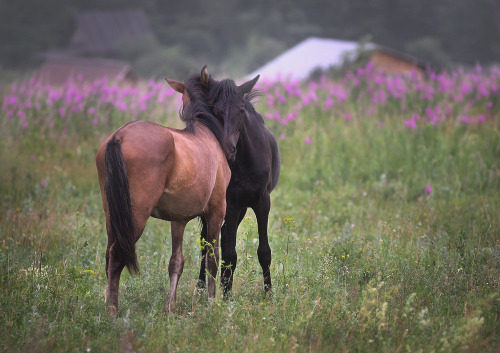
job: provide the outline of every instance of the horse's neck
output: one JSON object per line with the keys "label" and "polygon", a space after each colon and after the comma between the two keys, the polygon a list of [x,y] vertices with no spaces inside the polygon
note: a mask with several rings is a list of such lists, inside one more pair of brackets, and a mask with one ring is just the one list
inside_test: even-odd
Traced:
{"label": "horse's neck", "polygon": [[[269,148],[266,133],[261,126],[248,126],[251,124],[248,124],[240,137],[240,144],[238,147],[237,161],[240,160],[241,164],[250,165],[260,164],[262,156],[265,150]],[[238,153],[241,156],[238,159]],[[254,122],[252,123],[256,124],[259,122]]]}
{"label": "horse's neck", "polygon": [[205,124],[198,120],[195,120],[194,125],[194,131],[193,133],[196,137],[197,135],[201,135],[204,137],[209,138],[215,140],[219,145],[219,143],[213,132],[208,128]]}

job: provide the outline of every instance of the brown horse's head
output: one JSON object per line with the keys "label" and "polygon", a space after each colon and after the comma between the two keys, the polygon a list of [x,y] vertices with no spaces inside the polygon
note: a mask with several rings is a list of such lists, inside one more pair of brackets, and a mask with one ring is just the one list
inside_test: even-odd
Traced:
{"label": "brown horse's head", "polygon": [[243,126],[244,121],[248,116],[247,108],[248,100],[247,96],[252,91],[254,86],[258,80],[259,76],[237,87],[233,80],[226,80],[218,81],[214,79],[209,75],[205,66],[202,70],[200,75],[193,75],[187,78],[184,83],[169,79],[166,80],[174,90],[183,94],[183,111],[180,117],[186,122],[188,129],[190,119],[196,118],[209,127],[219,141],[225,153],[228,160],[233,161],[237,152],[236,148],[241,130]]}

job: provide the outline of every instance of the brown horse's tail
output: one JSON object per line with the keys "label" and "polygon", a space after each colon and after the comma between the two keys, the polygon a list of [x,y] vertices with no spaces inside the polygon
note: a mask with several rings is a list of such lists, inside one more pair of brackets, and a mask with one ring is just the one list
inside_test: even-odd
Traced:
{"label": "brown horse's tail", "polygon": [[105,190],[108,204],[110,219],[111,233],[115,241],[116,250],[130,273],[139,271],[135,250],[134,228],[133,226],[132,211],[127,172],[121,149],[121,141],[113,138],[107,143],[105,155]]}

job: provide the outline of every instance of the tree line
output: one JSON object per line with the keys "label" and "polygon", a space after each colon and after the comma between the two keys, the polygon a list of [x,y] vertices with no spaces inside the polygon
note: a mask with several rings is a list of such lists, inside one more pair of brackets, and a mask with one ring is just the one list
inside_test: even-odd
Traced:
{"label": "tree line", "polygon": [[496,0],[418,0],[279,0],[275,1],[263,0],[244,1],[240,0],[219,0],[211,2],[199,0],[170,1],[158,0],[46,0],[24,0],[18,1],[0,0],[0,75],[2,70],[28,70],[37,66],[41,60],[37,53],[67,46],[75,30],[74,15],[83,10],[102,10],[132,8],[143,8],[154,33],[154,38],[127,43],[114,56],[131,61],[142,75],[154,75],[154,71],[168,71],[183,74],[199,67],[201,63],[210,65],[212,71],[235,75],[249,72],[307,37],[315,36],[357,41],[368,40],[413,55],[437,67],[450,67],[454,65],[492,64],[500,60],[500,2]]}

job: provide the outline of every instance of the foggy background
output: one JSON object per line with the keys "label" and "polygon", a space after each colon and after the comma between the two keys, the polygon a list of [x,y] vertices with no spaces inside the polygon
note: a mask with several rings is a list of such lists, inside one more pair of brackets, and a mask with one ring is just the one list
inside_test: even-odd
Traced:
{"label": "foggy background", "polygon": [[168,74],[174,77],[181,78],[207,64],[212,73],[239,76],[247,74],[306,38],[313,36],[355,41],[367,40],[406,53],[430,64],[436,69],[458,66],[487,65],[500,62],[500,1],[496,0],[364,0],[294,0],[280,1],[258,0],[251,1],[233,0],[204,1],[200,0],[169,1],[159,0],[80,0],[26,0],[14,1],[0,0],[0,79],[30,75],[40,64],[45,53],[67,47],[75,34],[77,15],[83,11],[127,9],[142,9],[151,29],[151,34],[121,41],[112,50],[100,55],[129,62],[142,77],[149,78]]}

